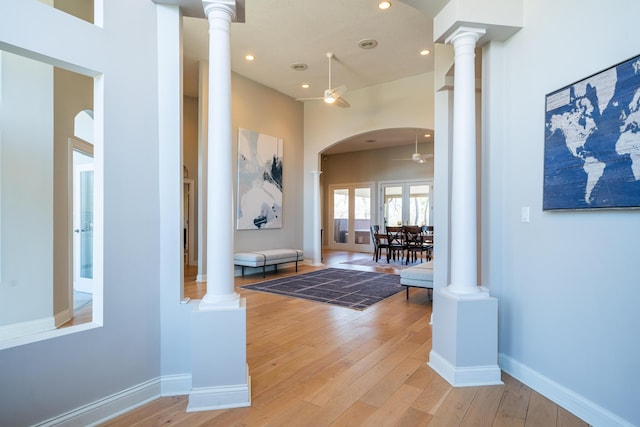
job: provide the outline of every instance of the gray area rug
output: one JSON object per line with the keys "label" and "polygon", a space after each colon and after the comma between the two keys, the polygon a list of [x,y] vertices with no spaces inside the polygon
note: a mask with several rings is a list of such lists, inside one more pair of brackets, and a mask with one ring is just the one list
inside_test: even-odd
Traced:
{"label": "gray area rug", "polygon": [[399,284],[400,276],[392,274],[330,268],[308,273],[301,274],[249,285],[241,286],[245,289],[270,293],[336,305],[357,310],[362,310],[405,289]]}

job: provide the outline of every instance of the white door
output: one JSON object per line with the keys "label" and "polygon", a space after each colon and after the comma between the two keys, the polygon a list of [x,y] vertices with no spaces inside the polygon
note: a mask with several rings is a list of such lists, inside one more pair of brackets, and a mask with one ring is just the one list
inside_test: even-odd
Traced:
{"label": "white door", "polygon": [[364,252],[370,252],[373,247],[370,237],[370,233],[372,206],[372,200],[374,184],[370,183],[350,184],[330,186],[330,215],[329,245],[330,249]]}
{"label": "white door", "polygon": [[94,249],[93,226],[94,207],[93,162],[93,157],[88,154],[74,150],[73,155],[73,269],[74,277],[73,286],[76,291],[88,293],[93,293],[93,255]]}
{"label": "white door", "polygon": [[427,182],[403,182],[399,183],[381,183],[381,195],[380,199],[382,203],[381,208],[385,226],[414,225],[422,226],[425,225],[431,225],[431,219],[432,203],[431,198],[432,188],[431,183]]}

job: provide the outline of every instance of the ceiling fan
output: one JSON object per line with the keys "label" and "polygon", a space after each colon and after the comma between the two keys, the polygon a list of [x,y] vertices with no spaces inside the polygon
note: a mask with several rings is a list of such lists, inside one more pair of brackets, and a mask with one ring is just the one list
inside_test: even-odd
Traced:
{"label": "ceiling fan", "polygon": [[332,62],[335,57],[334,53],[329,52],[325,54],[329,61],[329,83],[328,88],[324,92],[324,97],[304,98],[300,98],[296,99],[297,101],[316,100],[323,99],[325,103],[343,108],[351,107],[350,105],[342,96],[347,90],[346,86],[343,85],[338,87],[332,88],[332,73],[331,68]]}
{"label": "ceiling fan", "polygon": [[427,159],[433,158],[433,154],[420,154],[417,147],[418,145],[418,136],[416,131],[415,142],[415,151],[410,158],[396,159],[392,159],[394,160],[413,161],[417,163],[421,164],[425,163]]}

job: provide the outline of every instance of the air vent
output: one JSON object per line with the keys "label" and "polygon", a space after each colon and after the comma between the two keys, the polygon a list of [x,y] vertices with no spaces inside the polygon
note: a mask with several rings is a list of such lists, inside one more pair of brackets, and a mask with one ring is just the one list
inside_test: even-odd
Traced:
{"label": "air vent", "polygon": [[297,63],[291,65],[291,68],[296,71],[302,71],[307,70],[308,67],[307,64]]}
{"label": "air vent", "polygon": [[375,40],[371,39],[365,39],[358,42],[358,46],[363,49],[371,49],[375,48],[378,44],[379,43]]}

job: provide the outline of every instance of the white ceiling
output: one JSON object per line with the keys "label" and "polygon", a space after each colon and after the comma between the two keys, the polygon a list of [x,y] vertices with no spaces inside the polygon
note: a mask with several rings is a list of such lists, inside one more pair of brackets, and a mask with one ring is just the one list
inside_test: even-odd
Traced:
{"label": "white ceiling", "polygon": [[[328,86],[329,61],[326,56],[327,51],[334,53],[332,86],[346,85],[349,91],[433,71],[433,55],[419,56],[420,49],[433,50],[433,33],[432,18],[449,0],[396,0],[390,9],[382,11],[377,8],[378,0],[245,0],[244,5],[244,23],[231,23],[231,67],[234,72],[294,98],[320,97]],[[198,60],[208,60],[208,22],[204,19],[184,16],[184,93],[189,96],[197,96],[198,76]],[[384,146],[384,141],[401,141],[389,145],[404,145],[413,143],[415,130],[404,130],[397,133],[389,132],[378,135],[365,135],[363,139],[376,139],[379,146]],[[362,39],[374,39],[379,43],[374,49],[364,50],[357,45]],[[298,63],[307,64],[308,70],[295,72],[290,65]],[[256,56],[255,62],[248,62],[243,58],[248,52]],[[309,89],[300,88],[302,83],[311,84]],[[348,100],[348,91],[343,97]]]}

